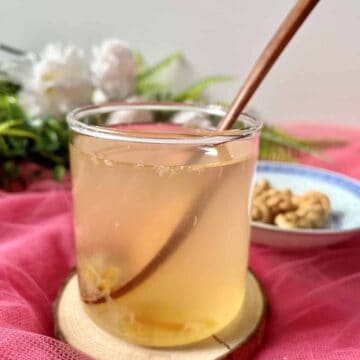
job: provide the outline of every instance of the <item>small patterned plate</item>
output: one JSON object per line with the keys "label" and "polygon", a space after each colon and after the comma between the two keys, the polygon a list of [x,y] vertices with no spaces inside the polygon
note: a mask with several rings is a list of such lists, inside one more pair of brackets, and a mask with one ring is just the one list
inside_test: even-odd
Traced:
{"label": "small patterned plate", "polygon": [[315,190],[323,192],[327,194],[331,203],[331,212],[329,221],[325,228],[321,229],[282,229],[273,225],[269,225],[257,222],[252,222],[252,241],[255,243],[285,248],[310,248],[324,246],[333,244],[348,240],[360,234],[360,182],[340,174],[330,171],[312,167],[296,164],[292,164],[268,161],[259,161],[257,166],[256,175],[256,179],[266,178],[276,188],[288,188],[296,194],[311,190]]}

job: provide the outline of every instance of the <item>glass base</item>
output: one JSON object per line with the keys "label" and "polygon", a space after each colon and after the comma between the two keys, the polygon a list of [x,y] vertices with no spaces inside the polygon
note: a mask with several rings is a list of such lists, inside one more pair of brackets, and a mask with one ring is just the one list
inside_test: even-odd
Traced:
{"label": "glass base", "polygon": [[[54,312],[56,327],[56,336],[67,343],[97,359],[107,359],[135,357],[140,360],[147,359],[152,356],[162,356],[177,359],[191,358],[195,360],[204,358],[213,359],[224,357],[236,350],[236,353],[242,349],[254,349],[259,345],[263,332],[266,313],[266,301],[261,286],[253,274],[249,272],[247,278],[245,299],[241,310],[236,317],[230,322],[226,328],[202,341],[195,344],[173,348],[155,349],[132,344],[110,334],[99,327],[88,316],[83,307],[78,288],[77,278],[75,274],[70,277],[59,295],[55,305]],[[254,346],[248,346],[248,342],[254,342]]]}

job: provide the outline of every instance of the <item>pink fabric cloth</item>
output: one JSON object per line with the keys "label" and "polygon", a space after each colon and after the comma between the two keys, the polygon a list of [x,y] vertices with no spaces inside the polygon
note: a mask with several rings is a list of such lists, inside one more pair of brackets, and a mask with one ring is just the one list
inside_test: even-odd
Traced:
{"label": "pink fabric cloth", "polygon": [[[53,332],[51,305],[62,282],[74,264],[74,248],[71,218],[71,199],[69,190],[50,181],[33,184],[27,192],[14,194],[0,193],[0,359],[88,359],[85,355],[52,338]],[[264,342],[255,359],[260,360],[320,359],[341,360],[360,359],[360,237],[345,244],[303,252],[289,252],[263,247],[252,247],[250,261],[251,266],[261,280],[269,298],[270,314]],[[350,144],[341,149],[331,150],[332,163],[311,159],[302,159],[308,163],[339,171],[360,179],[360,130],[318,126],[295,126],[296,133],[308,136],[316,135],[343,137],[351,140]]]}

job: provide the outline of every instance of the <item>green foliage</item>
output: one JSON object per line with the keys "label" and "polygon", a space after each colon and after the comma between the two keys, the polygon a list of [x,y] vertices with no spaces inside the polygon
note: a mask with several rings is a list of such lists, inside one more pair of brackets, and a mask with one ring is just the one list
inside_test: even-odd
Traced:
{"label": "green foliage", "polygon": [[265,160],[288,161],[292,162],[297,160],[298,156],[302,154],[306,154],[324,159],[325,160],[327,159],[319,153],[319,150],[334,147],[345,145],[348,141],[336,139],[317,139],[313,140],[303,139],[290,134],[276,127],[265,125],[262,130],[260,141],[259,154],[259,158]]}
{"label": "green foliage", "polygon": [[278,161],[295,162],[296,158],[289,149],[279,144],[266,139],[263,137],[261,137],[259,147],[259,155],[258,155],[260,160],[267,160]]}
{"label": "green foliage", "polygon": [[181,55],[180,51],[175,53],[171,54],[165,58],[158,62],[148,67],[145,67],[137,76],[137,83],[147,80],[156,76],[163,72],[164,70],[169,68],[169,66],[177,62],[181,59]]}
{"label": "green foliage", "polygon": [[66,169],[65,166],[61,165],[56,165],[53,170],[53,176],[54,180],[59,181],[61,181],[64,177],[66,173]]}
{"label": "green foliage", "polygon": [[25,115],[22,110],[18,103],[16,96],[12,95],[0,94],[0,123],[11,119],[24,119]]}
{"label": "green foliage", "polygon": [[[50,116],[41,118],[28,118],[19,104],[16,94],[19,90],[19,86],[9,81],[4,74],[0,74],[0,188],[6,188],[10,181],[14,179],[22,181],[20,167],[22,163],[32,162],[53,170],[53,178],[59,181],[63,178],[69,165],[68,143],[70,136],[70,131],[64,118],[58,119]],[[169,84],[164,83],[160,80],[162,73],[181,59],[181,54],[177,52],[152,65],[147,66],[141,54],[134,52],[136,67],[136,86],[135,93],[146,99],[158,101],[173,101],[177,102],[194,101],[207,102],[204,93],[209,87],[232,79],[225,76],[213,76],[202,79],[189,86],[179,93],[173,94],[169,89]],[[317,155],[319,149],[343,145],[345,141],[333,140],[308,140],[295,137],[277,128],[269,126],[264,126],[260,140],[260,159],[267,159],[285,161],[296,161],[298,155],[303,153]],[[95,116],[88,120],[93,124],[101,123],[103,118]],[[157,121],[168,121],[168,117],[160,113]],[[40,175],[37,172],[34,176]]]}
{"label": "green foliage", "polygon": [[138,83],[136,87],[136,91],[139,96],[145,97],[149,99],[156,96],[156,94],[161,93],[161,92],[166,90],[167,86],[166,84],[157,81],[151,80],[147,81],[143,81]]}
{"label": "green foliage", "polygon": [[173,96],[171,100],[178,102],[182,102],[192,100],[192,101],[203,100],[202,97],[203,93],[209,88],[216,84],[232,80],[232,78],[227,76],[211,76],[200,80],[191,85],[181,92]]}
{"label": "green foliage", "polygon": [[19,91],[20,87],[19,85],[12,83],[8,81],[0,81],[0,94],[3,94],[14,95]]}
{"label": "green foliage", "polygon": [[140,52],[136,51],[133,51],[133,55],[135,63],[136,74],[137,76],[144,71],[145,67],[145,61],[143,56]]}
{"label": "green foliage", "polygon": [[282,137],[286,139],[288,143],[291,143],[300,146],[304,150],[308,149],[314,151],[342,146],[348,143],[348,141],[341,139],[334,139],[330,138],[322,139],[316,139],[312,140],[300,138],[287,133],[277,128],[272,127],[272,131],[276,132],[277,136]]}
{"label": "green foliage", "polygon": [[[55,119],[51,117],[35,119],[27,119],[18,104],[15,97],[4,95],[0,97],[0,165],[0,187],[5,186],[4,184],[10,179],[18,177],[19,173],[19,165],[24,162],[33,162],[48,168],[53,168],[57,166],[68,167],[68,150],[69,130],[67,124],[64,120]],[[59,174],[59,169],[56,173]]]}
{"label": "green foliage", "polygon": [[267,158],[273,160],[280,160],[283,158],[287,161],[294,160],[296,154],[303,153],[314,155],[315,153],[315,148],[309,144],[306,144],[304,140],[293,136],[282,131],[274,127],[268,126],[264,126],[262,130],[262,134],[261,139],[263,143],[261,148],[260,146],[260,155],[262,155],[264,159]]}
{"label": "green foliage", "polygon": [[148,95],[148,97],[152,97],[155,93],[160,92],[168,87],[168,84],[161,83],[157,78],[162,75],[164,71],[169,69],[171,66],[180,61],[181,57],[181,53],[177,52],[170,55],[158,62],[152,65],[147,67],[142,57],[139,53],[135,53],[135,60],[137,71],[135,92],[139,95]]}
{"label": "green foliage", "polygon": [[15,84],[8,79],[5,73],[4,73],[0,71],[0,95],[5,94],[10,95],[14,95],[19,91],[20,87],[18,84]]}

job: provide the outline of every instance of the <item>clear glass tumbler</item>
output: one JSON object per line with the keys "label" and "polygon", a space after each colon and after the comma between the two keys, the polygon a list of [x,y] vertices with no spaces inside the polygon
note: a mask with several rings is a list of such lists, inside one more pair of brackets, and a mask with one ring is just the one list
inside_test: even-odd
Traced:
{"label": "clear glass tumbler", "polygon": [[[199,341],[212,335],[224,328],[240,311],[244,297],[249,245],[250,220],[249,215],[250,191],[256,162],[260,122],[247,115],[240,116],[235,129],[220,132],[216,131],[216,124],[225,113],[220,107],[204,107],[182,104],[152,103],[113,103],[77,109],[68,116],[72,137],[70,146],[78,277],[81,296],[86,312],[96,324],[105,330],[130,342],[157,347],[177,346]],[[185,118],[193,119],[185,125],[178,124]]]}

